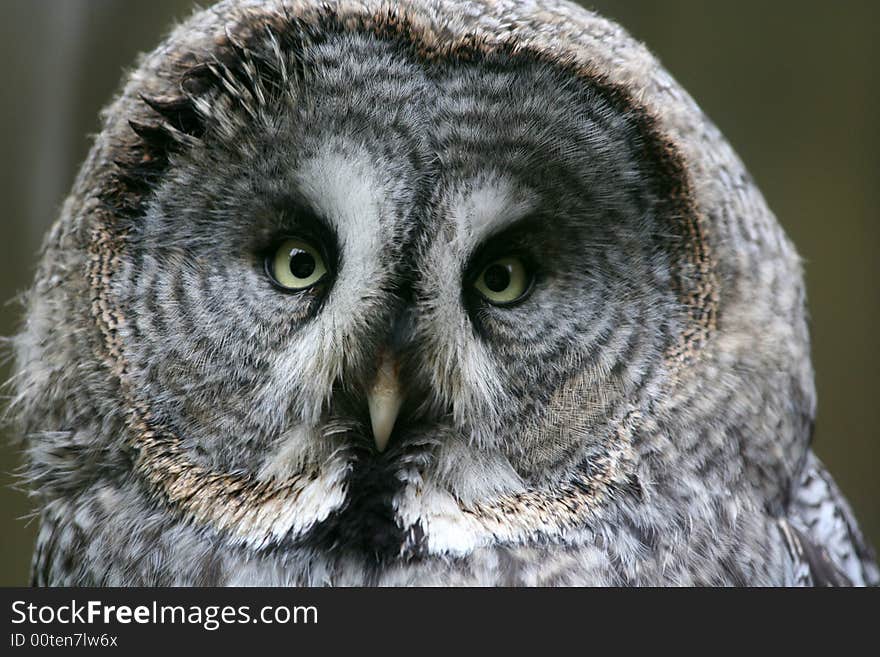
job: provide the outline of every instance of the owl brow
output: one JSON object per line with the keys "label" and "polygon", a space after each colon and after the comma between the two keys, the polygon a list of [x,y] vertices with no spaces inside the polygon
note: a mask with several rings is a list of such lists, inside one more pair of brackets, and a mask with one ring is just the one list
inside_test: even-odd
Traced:
{"label": "owl brow", "polygon": [[547,242],[546,237],[549,232],[547,223],[539,213],[531,213],[485,236],[472,252],[465,265],[465,272],[472,273],[483,265],[497,258],[513,252],[527,256],[535,252],[539,246]]}
{"label": "owl brow", "polygon": [[267,248],[272,248],[279,240],[293,233],[298,236],[312,238],[327,252],[321,254],[332,261],[333,266],[338,265],[338,260],[340,256],[339,239],[334,226],[299,192],[295,190],[271,197],[269,203],[274,224],[274,230]]}

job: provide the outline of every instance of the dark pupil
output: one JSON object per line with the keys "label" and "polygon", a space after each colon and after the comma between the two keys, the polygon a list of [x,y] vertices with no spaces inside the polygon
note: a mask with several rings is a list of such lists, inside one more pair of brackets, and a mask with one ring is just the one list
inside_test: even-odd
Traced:
{"label": "dark pupil", "polygon": [[289,268],[294,277],[305,279],[309,277],[314,273],[316,267],[316,263],[313,255],[305,251],[296,249],[291,252]]}
{"label": "dark pupil", "polygon": [[500,264],[493,264],[488,267],[484,274],[484,281],[487,288],[494,292],[500,292],[506,289],[510,284],[510,272],[508,267]]}

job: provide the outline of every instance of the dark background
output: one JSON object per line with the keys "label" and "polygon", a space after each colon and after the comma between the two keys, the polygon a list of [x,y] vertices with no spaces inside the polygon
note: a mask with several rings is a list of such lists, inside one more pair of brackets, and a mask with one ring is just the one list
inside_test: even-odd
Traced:
{"label": "dark background", "polygon": [[[872,1],[805,2],[607,0],[583,3],[616,20],[650,48],[715,121],[739,153],[805,260],[819,401],[815,447],[851,501],[865,531],[875,544],[880,543],[880,442],[877,429],[880,352],[878,348],[880,247],[880,4]],[[191,0],[0,0],[0,58],[3,84],[0,88],[0,191],[5,209],[0,224],[0,301],[11,300],[31,283],[38,243],[55,216],[99,125],[98,112],[110,99],[137,53],[154,47],[175,19],[186,18],[193,6]],[[32,507],[26,496],[12,488],[19,457],[7,430],[0,449],[0,585],[26,584],[36,522],[24,519]],[[20,308],[12,302],[0,305],[0,335],[11,335],[20,321]],[[3,363],[0,379],[8,378],[8,363]]]}

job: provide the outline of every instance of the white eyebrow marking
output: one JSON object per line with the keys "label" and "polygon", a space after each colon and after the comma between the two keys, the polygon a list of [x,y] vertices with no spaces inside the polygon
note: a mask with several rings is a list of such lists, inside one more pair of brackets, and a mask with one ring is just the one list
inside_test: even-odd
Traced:
{"label": "white eyebrow marking", "polygon": [[535,209],[537,199],[531,189],[515,185],[510,179],[494,173],[490,173],[481,178],[472,181],[457,192],[450,203],[451,216],[457,227],[457,235],[469,249],[473,249],[486,238],[526,216]]}
{"label": "white eyebrow marking", "polygon": [[315,156],[302,164],[296,175],[296,181],[301,191],[328,222],[332,223],[344,248],[357,247],[359,251],[373,254],[381,241],[383,212],[383,186],[378,183],[380,179],[367,153],[359,152],[345,154],[328,145]]}

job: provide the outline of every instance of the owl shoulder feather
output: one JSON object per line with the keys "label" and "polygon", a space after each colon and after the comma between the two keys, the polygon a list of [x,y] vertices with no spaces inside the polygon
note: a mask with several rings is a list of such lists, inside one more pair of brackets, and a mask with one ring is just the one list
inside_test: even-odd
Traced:
{"label": "owl shoulder feather", "polygon": [[786,517],[780,523],[786,546],[794,564],[793,584],[820,586],[880,586],[880,576],[874,552],[863,536],[847,501],[820,460],[810,451],[792,496]]}

